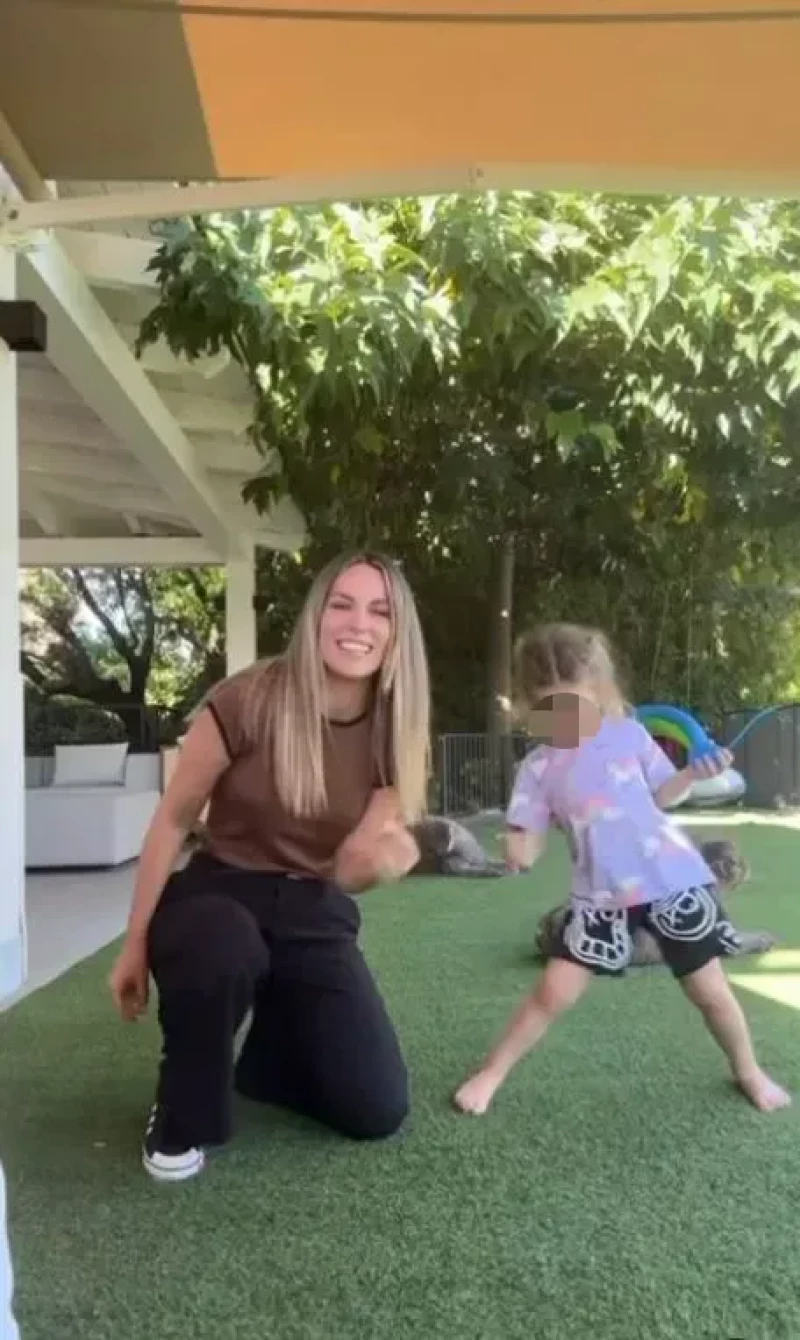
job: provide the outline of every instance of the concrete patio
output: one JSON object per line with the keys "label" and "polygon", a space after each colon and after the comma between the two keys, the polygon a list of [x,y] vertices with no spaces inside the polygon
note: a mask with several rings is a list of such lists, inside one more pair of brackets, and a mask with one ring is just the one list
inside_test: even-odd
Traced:
{"label": "concrete patio", "polygon": [[26,876],[25,894],[27,933],[28,973],[24,986],[10,998],[0,1001],[0,1012],[11,1007],[26,996],[51,982],[82,960],[92,955],[116,939],[124,931],[137,867],[132,863],[113,869],[101,870],[30,873]]}

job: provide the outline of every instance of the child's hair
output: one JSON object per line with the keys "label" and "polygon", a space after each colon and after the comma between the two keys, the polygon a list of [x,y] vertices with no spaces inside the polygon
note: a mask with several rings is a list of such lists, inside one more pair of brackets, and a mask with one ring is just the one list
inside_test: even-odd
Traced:
{"label": "child's hair", "polygon": [[558,686],[577,689],[589,682],[597,693],[602,707],[612,715],[625,715],[626,704],[610,643],[601,631],[593,628],[565,623],[555,623],[536,627],[522,636],[517,642],[514,659],[515,693],[517,711],[523,719],[541,700],[543,696]]}
{"label": "child's hair", "polygon": [[734,841],[719,839],[702,843],[700,849],[701,854],[722,888],[728,891],[733,890],[748,880],[751,872],[748,862]]}

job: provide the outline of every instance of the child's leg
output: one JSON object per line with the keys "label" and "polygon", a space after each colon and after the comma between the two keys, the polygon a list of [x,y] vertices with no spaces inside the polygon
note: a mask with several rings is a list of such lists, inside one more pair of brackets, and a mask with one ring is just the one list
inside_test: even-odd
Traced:
{"label": "child's leg", "polygon": [[750,1032],[743,1012],[725,976],[719,959],[715,958],[696,971],[680,979],[680,983],[689,1000],[699,1009],[710,1032],[729,1060],[734,1078],[745,1095],[760,1110],[766,1112],[789,1106],[790,1096],[769,1078],[758,1064],[753,1048]]}
{"label": "child's leg", "polygon": [[591,980],[592,972],[582,965],[562,959],[550,959],[533,992],[526,998],[512,1019],[499,1043],[481,1067],[456,1093],[454,1102],[463,1112],[478,1115],[485,1113],[495,1093],[516,1063],[539,1042],[555,1019],[579,999]]}
{"label": "child's leg", "polygon": [[648,928],[659,944],[665,960],[680,983],[689,1000],[699,1009],[710,1032],[729,1060],[735,1081],[753,1104],[761,1111],[770,1111],[789,1105],[790,1097],[761,1070],[755,1056],[747,1022],[722,970],[720,959],[736,952],[738,942],[723,912],[713,889],[696,886],[650,906],[647,916]]}

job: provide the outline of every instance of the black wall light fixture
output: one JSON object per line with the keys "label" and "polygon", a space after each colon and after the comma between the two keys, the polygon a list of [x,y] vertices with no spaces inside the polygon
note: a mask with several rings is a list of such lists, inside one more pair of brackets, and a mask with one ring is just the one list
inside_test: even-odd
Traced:
{"label": "black wall light fixture", "polygon": [[34,302],[22,300],[0,301],[0,340],[6,343],[11,352],[16,353],[30,352],[45,353],[47,348],[47,318],[41,308]]}

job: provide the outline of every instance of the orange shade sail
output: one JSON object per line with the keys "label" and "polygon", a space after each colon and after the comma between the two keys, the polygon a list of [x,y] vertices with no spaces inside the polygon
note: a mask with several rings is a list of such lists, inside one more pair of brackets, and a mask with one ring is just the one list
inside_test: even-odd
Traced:
{"label": "orange shade sail", "polygon": [[476,184],[794,193],[800,186],[800,0],[778,6],[761,0],[715,6],[711,0],[612,0],[434,0],[315,0],[314,7],[288,0],[279,9],[251,0],[5,0],[0,5],[0,106],[42,177],[84,181],[223,180],[288,177],[347,182],[369,175],[383,190],[411,189],[453,169],[473,170]]}

